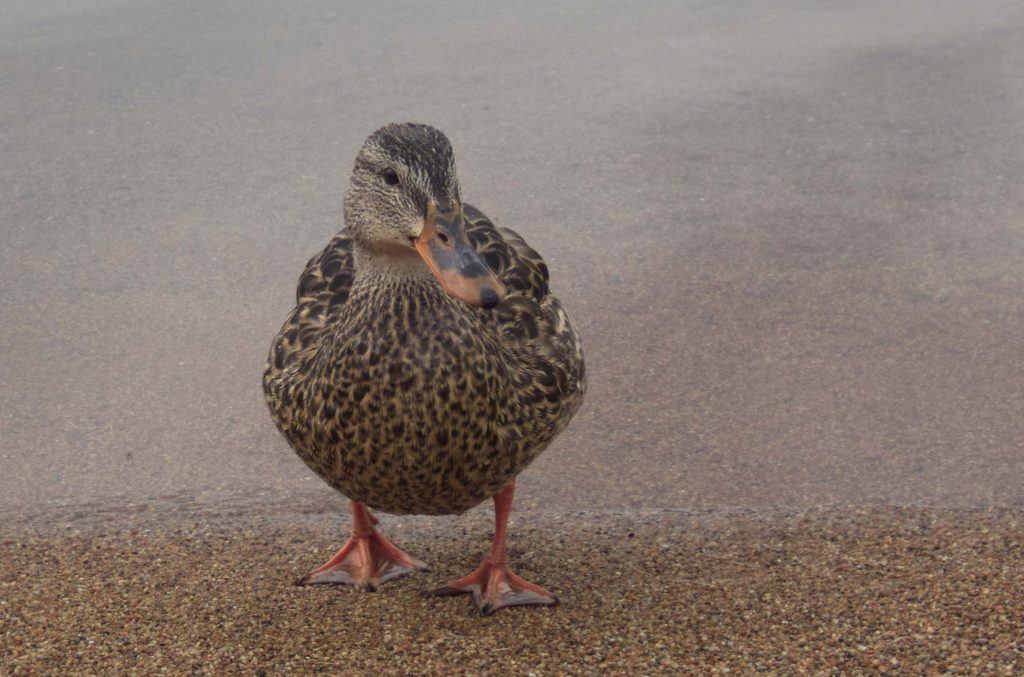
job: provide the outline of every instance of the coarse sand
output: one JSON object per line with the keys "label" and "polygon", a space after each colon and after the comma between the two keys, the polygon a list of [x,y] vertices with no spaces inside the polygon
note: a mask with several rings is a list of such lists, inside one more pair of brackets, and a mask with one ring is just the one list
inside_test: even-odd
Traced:
{"label": "coarse sand", "polygon": [[469,572],[487,549],[491,515],[485,508],[454,519],[381,517],[386,535],[433,566],[431,571],[391,582],[373,594],[342,587],[297,587],[292,581],[330,555],[343,539],[335,518],[289,526],[280,522],[234,524],[211,519],[145,528],[66,530],[10,529],[3,535],[0,563],[0,673],[12,675],[61,674],[528,674],[859,674],[1021,673],[1024,669],[1024,526],[1019,510],[848,509],[800,513],[696,512],[594,513],[513,513],[510,554],[514,570],[560,595],[559,607],[506,609],[486,618],[473,611],[468,598],[427,599],[418,592]]}

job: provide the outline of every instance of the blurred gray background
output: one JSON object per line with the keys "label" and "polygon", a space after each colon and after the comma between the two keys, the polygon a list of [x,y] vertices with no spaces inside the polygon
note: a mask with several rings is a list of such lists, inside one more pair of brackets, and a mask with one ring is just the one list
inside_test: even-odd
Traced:
{"label": "blurred gray background", "polygon": [[75,1],[13,0],[0,14],[0,513],[76,515],[125,504],[333,509],[343,502],[302,465],[273,427],[262,400],[260,376],[269,343],[290,307],[301,266],[341,227],[341,198],[353,157],[367,134],[388,121],[416,120],[437,125],[454,141],[465,199],[521,233],[548,258],[555,286],[585,334],[591,380],[587,404],[572,426],[521,478],[523,505],[549,510],[907,504],[1024,506],[1024,10],[1019,2],[789,2],[503,3]]}

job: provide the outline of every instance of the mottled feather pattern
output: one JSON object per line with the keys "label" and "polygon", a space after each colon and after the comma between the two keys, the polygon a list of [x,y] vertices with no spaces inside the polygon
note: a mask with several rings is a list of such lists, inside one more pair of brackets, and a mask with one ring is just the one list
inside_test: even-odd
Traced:
{"label": "mottled feather pattern", "polygon": [[297,304],[272,345],[264,377],[264,389],[274,420],[303,460],[326,481],[351,499],[391,513],[445,514],[463,512],[496,493],[528,465],[564,427],[582,402],[585,386],[583,354],[576,327],[548,287],[548,270],[541,257],[511,230],[496,228],[481,212],[467,205],[464,210],[469,241],[508,288],[508,296],[492,311],[469,306],[446,295],[435,281],[415,283],[384,278],[356,280],[350,236],[343,230],[307,265],[298,285]]}

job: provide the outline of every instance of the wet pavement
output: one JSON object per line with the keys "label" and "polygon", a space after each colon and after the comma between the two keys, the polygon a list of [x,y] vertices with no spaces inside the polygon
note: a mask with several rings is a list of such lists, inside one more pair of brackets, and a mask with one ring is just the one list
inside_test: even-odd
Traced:
{"label": "wet pavement", "polygon": [[387,121],[416,120],[440,126],[454,142],[465,199],[522,234],[549,259],[554,286],[584,331],[591,384],[586,405],[571,427],[520,479],[521,507],[554,511],[904,505],[1024,507],[1024,12],[1017,3],[774,3],[524,4],[517,10],[465,2],[427,10],[418,4],[97,2],[8,4],[0,20],[0,358],[0,515],[82,520],[132,504],[186,512],[223,506],[306,511],[336,509],[342,502],[296,459],[274,428],[262,402],[260,374],[268,345],[288,310],[301,266],[340,228],[341,195],[354,154],[367,134]]}

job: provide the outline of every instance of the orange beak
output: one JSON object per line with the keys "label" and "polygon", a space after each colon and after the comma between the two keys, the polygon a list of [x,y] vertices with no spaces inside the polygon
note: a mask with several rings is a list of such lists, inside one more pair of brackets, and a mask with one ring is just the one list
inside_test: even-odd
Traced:
{"label": "orange beak", "polygon": [[465,230],[461,205],[457,205],[450,212],[440,213],[432,201],[428,207],[428,213],[421,233],[415,242],[415,247],[447,294],[466,303],[491,309],[506,297],[506,290],[503,284],[490,269],[469,242]]}

